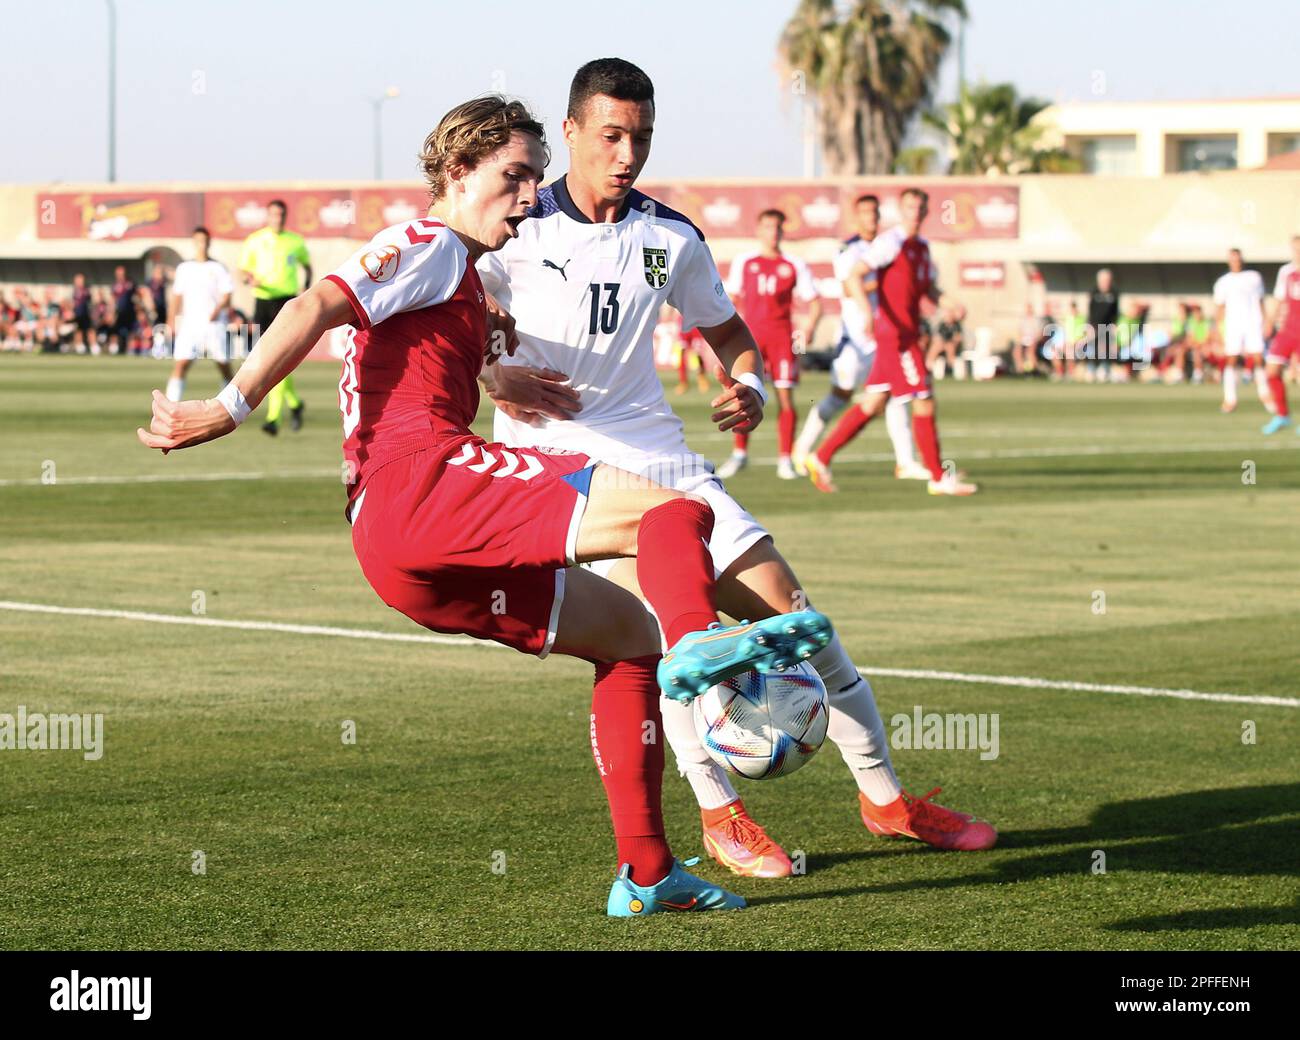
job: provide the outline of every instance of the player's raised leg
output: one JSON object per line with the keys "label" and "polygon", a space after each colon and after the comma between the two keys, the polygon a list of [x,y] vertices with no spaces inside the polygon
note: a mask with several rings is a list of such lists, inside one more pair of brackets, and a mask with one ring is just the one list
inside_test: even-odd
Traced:
{"label": "player's raised leg", "polygon": [[716,613],[714,564],[707,547],[713,530],[713,511],[703,499],[667,489],[645,478],[611,466],[600,465],[589,471],[588,501],[577,528],[573,558],[580,563],[636,555],[638,584],[660,620],[669,649],[659,667],[660,682],[667,696],[688,701],[723,679],[753,669],[760,671],[778,669],[810,656],[828,643],[832,635],[828,619],[813,610],[799,610],[751,624],[723,626]]}

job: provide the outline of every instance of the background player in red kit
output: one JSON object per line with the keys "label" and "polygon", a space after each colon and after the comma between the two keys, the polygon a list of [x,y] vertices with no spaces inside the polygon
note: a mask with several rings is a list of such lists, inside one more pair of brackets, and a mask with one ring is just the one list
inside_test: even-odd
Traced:
{"label": "background player in red kit", "polygon": [[[783,479],[797,478],[791,459],[798,418],[792,391],[799,381],[798,345],[800,354],[811,342],[822,308],[808,264],[781,252],[785,214],[774,208],[760,213],[755,234],[761,246],[755,251],[740,254],[732,262],[726,284],[727,291],[738,301],[738,307],[762,354],[765,370],[771,374],[778,400],[778,476]],[[732,456],[717,470],[723,480],[735,474],[747,464],[748,431],[735,433]],[[808,314],[796,334],[793,315],[795,298],[809,305]]]}
{"label": "background player in red kit", "polygon": [[[657,719],[660,688],[669,696],[703,692],[720,667],[730,673],[809,655],[830,639],[829,628],[810,613],[784,615],[784,624],[720,627],[714,605],[714,567],[707,549],[713,514],[707,503],[578,454],[491,445],[468,430],[479,406],[478,380],[490,342],[484,294],[473,262],[512,238],[534,204],[546,159],[543,130],[522,104],[490,95],[456,106],[427,138],[422,159],[432,202],[428,217],[385,229],[329,277],[286,305],[231,384],[215,400],[172,403],[155,390],[151,431],[137,431],[143,443],[169,452],[229,434],[328,330],[348,322],[359,329],[346,350],[340,387],[353,545],[365,577],[385,602],[430,629],[492,639],[540,658],[553,650],[592,661],[596,668],[590,736],[611,809],[621,866],[606,905],[610,916],[639,916],[668,909],[719,909],[743,906],[745,901],[684,871],[666,845],[659,795],[663,768],[662,745],[642,740],[645,721]],[[661,660],[657,629],[636,597],[572,563],[636,555],[643,590],[658,611],[672,649]],[[761,419],[761,403],[737,399],[734,409],[752,423]],[[783,644],[775,656],[765,652],[754,635]]]}
{"label": "background player in red kit", "polygon": [[[1279,269],[1273,296],[1269,303],[1269,322],[1277,331],[1269,346],[1266,357],[1266,376],[1276,414],[1262,429],[1263,434],[1270,435],[1292,426],[1283,375],[1292,358],[1300,358],[1300,234],[1291,239],[1292,260]],[[1300,426],[1295,430],[1300,435]]]}
{"label": "background player in red kit", "polygon": [[849,409],[834,430],[807,462],[810,478],[820,491],[836,491],[829,468],[835,453],[861,431],[870,420],[882,413],[891,397],[912,401],[914,438],[930,476],[928,493],[939,495],[971,495],[978,487],[943,472],[931,383],[919,345],[922,301],[937,303],[940,296],[928,244],[918,233],[928,211],[928,195],[919,189],[909,187],[900,198],[901,223],[875,239],[864,249],[863,273],[870,267],[877,271],[879,300],[876,324],[877,350],[862,402]]}

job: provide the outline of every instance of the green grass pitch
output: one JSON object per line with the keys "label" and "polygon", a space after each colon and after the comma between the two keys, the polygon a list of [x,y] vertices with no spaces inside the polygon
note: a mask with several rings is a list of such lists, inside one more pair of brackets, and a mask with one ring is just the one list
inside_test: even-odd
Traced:
{"label": "green grass pitch", "polygon": [[[1001,754],[985,762],[973,751],[903,750],[893,753],[905,785],[996,822],[1002,841],[991,853],[961,854],[870,838],[857,819],[855,789],[833,745],[794,777],[741,787],[751,811],[786,848],[806,853],[807,875],[774,882],[732,878],[707,859],[698,870],[749,899],[747,911],[612,922],[602,912],[614,862],[607,813],[587,742],[590,669],[570,660],[535,661],[509,651],[0,610],[0,710],[104,712],[104,757],[90,762],[74,751],[0,750],[0,948],[1189,949],[1295,948],[1300,942],[1295,873],[1300,837],[1300,708],[911,678],[876,679],[883,716],[913,711],[998,713]],[[839,496],[776,480],[771,464],[751,466],[730,488],[767,526],[860,665],[1296,698],[1300,693],[1300,437],[1258,435],[1264,415],[1252,398],[1233,416],[1219,415],[1214,388],[941,383],[943,449],[984,486],[973,500],[931,499],[920,484],[893,481],[884,429],[872,426],[837,466]],[[377,599],[357,569],[344,520],[334,366],[309,364],[298,378],[309,408],[303,433],[263,437],[259,415],[225,441],[162,458],[134,439],[166,366],[139,359],[0,356],[0,600],[189,616],[200,592],[208,618],[310,624],[392,632],[420,631]],[[697,814],[670,756],[664,796],[670,839],[681,857],[701,852]],[[693,389],[676,403],[694,447],[720,461],[730,444],[708,425],[705,399]],[[201,364],[191,374],[190,395],[215,394],[216,371]],[[758,462],[774,457],[774,415],[754,439]],[[824,392],[825,375],[812,374],[798,392],[806,405]],[[81,483],[78,477],[166,478],[159,481]],[[206,856],[206,874],[191,871],[196,849]]]}

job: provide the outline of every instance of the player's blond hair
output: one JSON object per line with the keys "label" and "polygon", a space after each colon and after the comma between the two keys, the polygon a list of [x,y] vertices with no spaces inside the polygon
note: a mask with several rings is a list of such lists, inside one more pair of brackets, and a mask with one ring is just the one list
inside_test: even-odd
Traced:
{"label": "player's blond hair", "polygon": [[471,169],[508,142],[513,132],[518,131],[533,135],[546,147],[544,128],[522,102],[509,100],[499,94],[489,94],[470,100],[455,107],[444,115],[437,126],[426,138],[418,161],[428,184],[431,201],[437,201],[446,193],[449,168],[458,166]]}

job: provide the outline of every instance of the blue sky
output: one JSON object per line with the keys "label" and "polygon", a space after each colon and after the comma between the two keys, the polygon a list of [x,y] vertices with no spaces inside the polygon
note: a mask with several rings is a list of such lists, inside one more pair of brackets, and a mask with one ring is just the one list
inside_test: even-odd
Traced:
{"label": "blue sky", "polygon": [[[449,106],[475,94],[498,88],[530,100],[557,137],[570,74],[585,59],[614,54],[641,64],[656,82],[659,123],[647,177],[799,176],[802,167],[798,114],[776,72],[775,43],[794,0],[530,3],[303,0],[119,0],[118,180],[369,178],[372,169],[371,108],[365,101],[393,83],[403,92],[384,112],[384,174],[388,179],[415,178],[414,155],[428,130]],[[1045,0],[1029,5],[1009,0],[969,0],[967,76],[1015,82],[1022,92],[1054,100],[1090,100],[1095,70],[1105,74],[1107,100],[1133,100],[1300,95],[1300,65],[1294,58],[1300,11],[1294,0],[1243,0],[1213,7],[1183,0]],[[102,0],[0,0],[6,43],[0,95],[0,182],[100,180],[106,175],[106,13]],[[951,60],[940,81],[941,100],[955,93],[956,62]]]}

